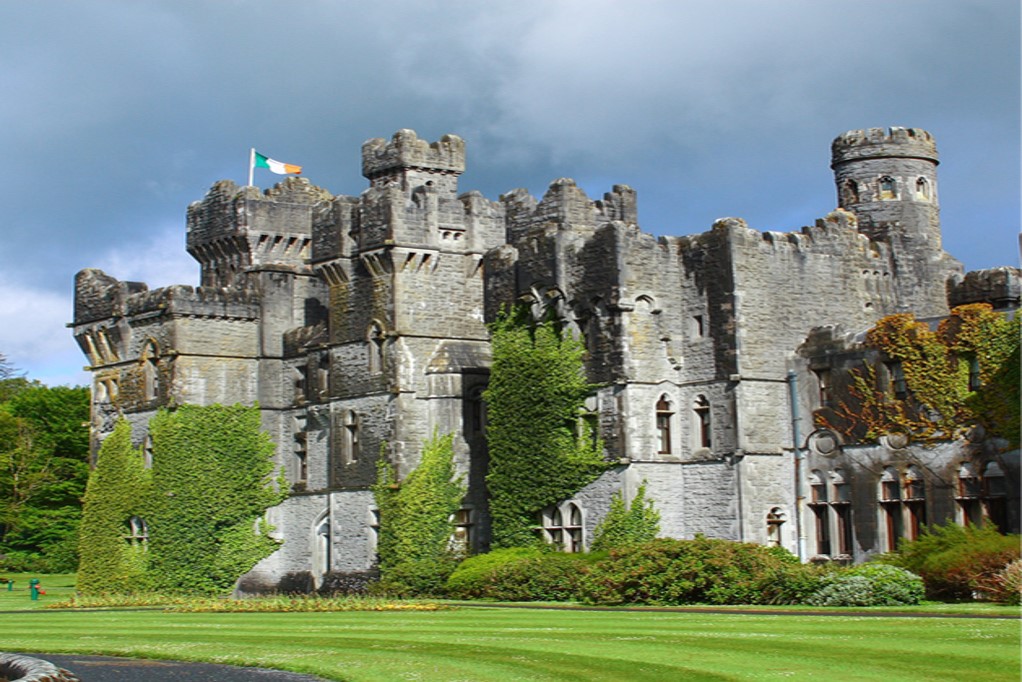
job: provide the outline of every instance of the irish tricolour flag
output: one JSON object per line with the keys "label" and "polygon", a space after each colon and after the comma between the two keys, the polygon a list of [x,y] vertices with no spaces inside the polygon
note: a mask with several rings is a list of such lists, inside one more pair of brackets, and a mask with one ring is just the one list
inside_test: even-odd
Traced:
{"label": "irish tricolour flag", "polygon": [[250,151],[249,186],[253,186],[253,176],[255,168],[265,168],[274,173],[282,175],[293,174],[300,174],[302,171],[302,167],[277,161],[257,152],[253,147]]}
{"label": "irish tricolour flag", "polygon": [[253,151],[254,157],[254,167],[259,168],[266,168],[274,173],[283,175],[290,174],[299,174],[303,171],[301,166],[285,163],[271,159],[257,152]]}

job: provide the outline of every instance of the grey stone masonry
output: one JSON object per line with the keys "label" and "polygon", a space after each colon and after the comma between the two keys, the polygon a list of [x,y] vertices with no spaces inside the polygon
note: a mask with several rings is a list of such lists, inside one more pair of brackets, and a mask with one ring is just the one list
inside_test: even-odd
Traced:
{"label": "grey stone masonry", "polygon": [[[616,493],[630,501],[643,483],[661,516],[661,534],[672,537],[708,536],[783,546],[807,560],[860,560],[885,549],[874,493],[860,492],[825,509],[807,503],[794,453],[826,440],[808,424],[824,370],[856,359],[853,338],[887,314],[907,312],[934,319],[961,303],[989,302],[1005,312],[1017,308],[1022,287],[1015,267],[968,274],[941,246],[936,142],[928,132],[912,128],[873,128],[843,133],[832,144],[832,167],[839,197],[835,211],[790,232],[761,232],[738,218],[721,219],[699,234],[656,238],[638,226],[637,191],[622,183],[593,200],[570,178],[555,179],[540,199],[518,188],[492,200],[457,186],[466,165],[466,143],[454,134],[429,143],[408,129],[364,143],[360,159],[368,186],[356,196],[335,195],[303,178],[290,178],[265,191],[221,180],[187,210],[187,250],[201,265],[201,284],[152,290],[89,268],[76,276],[73,333],[93,371],[93,447],[97,448],[120,416],[131,421],[135,440],[145,442],[148,420],[158,407],[186,403],[258,403],[292,494],[268,515],[282,547],[239,582],[238,591],[355,589],[374,575],[377,520],[371,490],[380,463],[404,478],[417,466],[424,442],[436,434],[454,433],[455,461],[468,486],[457,535],[468,551],[485,551],[489,544],[485,391],[491,362],[488,325],[505,305],[527,304],[537,321],[553,320],[586,345],[585,375],[596,387],[582,416],[595,426],[613,469],[560,504],[582,518],[581,547],[589,546]],[[833,486],[874,486],[887,461],[905,465],[908,454],[875,448],[861,451],[812,452],[808,464]],[[951,443],[917,455],[930,466],[927,482],[954,478],[965,445]],[[954,518],[955,491],[933,483],[929,518]],[[789,371],[795,371],[796,404],[789,397]],[[537,524],[559,516],[537,509]],[[1002,471],[1011,473],[1010,457],[1001,455]]]}

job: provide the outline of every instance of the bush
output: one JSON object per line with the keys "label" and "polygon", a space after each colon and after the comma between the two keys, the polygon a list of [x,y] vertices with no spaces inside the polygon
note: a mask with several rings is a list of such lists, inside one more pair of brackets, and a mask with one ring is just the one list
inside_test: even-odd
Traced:
{"label": "bush", "polygon": [[951,600],[969,600],[996,576],[1007,565],[1020,558],[1019,535],[1003,536],[990,524],[966,527],[949,524],[942,527],[931,527],[916,540],[902,544],[898,552],[883,556],[879,560],[911,571],[922,577],[928,598]]}
{"label": "bush", "polygon": [[697,536],[694,540],[659,539],[617,550],[612,550],[608,559],[593,566],[583,580],[582,596],[585,601],[596,604],[616,604],[639,603],[663,605],[703,604],[763,604],[794,603],[817,588],[819,569],[801,565],[793,555],[780,549]]}
{"label": "bush", "polygon": [[490,575],[490,585],[486,597],[503,601],[578,601],[580,584],[590,565],[599,558],[604,558],[606,554],[572,554],[556,552],[545,552],[539,556],[522,558],[496,567]]}
{"label": "bush", "polygon": [[473,599],[480,598],[507,601],[574,601],[578,599],[581,580],[592,563],[606,558],[606,553],[570,554],[535,546],[534,547],[501,549],[466,559],[450,577],[447,584],[447,594],[453,598]]}
{"label": "bush", "polygon": [[1022,560],[1017,559],[1010,563],[993,576],[979,584],[980,591],[984,596],[992,601],[1017,606],[1022,604]]}
{"label": "bush", "polygon": [[456,562],[450,559],[441,558],[437,559],[423,559],[399,563],[389,568],[378,582],[368,584],[369,594],[398,598],[435,597],[443,596],[446,591],[446,582],[456,566]]}
{"label": "bush", "polygon": [[857,566],[831,574],[822,578],[820,588],[805,600],[807,604],[815,606],[890,606],[918,604],[924,598],[925,592],[922,579],[910,571],[887,564],[874,563]]}
{"label": "bush", "polygon": [[596,528],[594,533],[593,550],[599,551],[622,547],[655,539],[659,532],[660,513],[654,508],[653,500],[646,500],[646,482],[639,487],[630,505],[625,505],[621,491],[612,497],[609,513]]}
{"label": "bush", "polygon": [[448,595],[455,598],[470,599],[487,597],[492,583],[492,575],[498,567],[526,558],[535,558],[543,552],[538,546],[497,549],[485,554],[472,556],[461,562],[447,580],[446,589]]}

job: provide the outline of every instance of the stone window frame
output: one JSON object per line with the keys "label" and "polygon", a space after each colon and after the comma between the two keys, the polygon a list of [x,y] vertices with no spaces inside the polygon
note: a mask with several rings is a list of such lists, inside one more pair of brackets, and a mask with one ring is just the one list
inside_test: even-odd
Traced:
{"label": "stone window frame", "polygon": [[657,454],[664,455],[670,455],[673,451],[673,441],[675,413],[674,404],[667,393],[662,393],[655,404],[655,426],[657,437]]}
{"label": "stone window frame", "polygon": [[127,531],[123,537],[128,544],[134,547],[145,547],[148,542],[148,526],[144,519],[136,515],[132,515],[125,523]]}
{"label": "stone window frame", "polygon": [[385,347],[387,335],[385,328],[381,322],[374,320],[367,329],[366,334],[367,360],[368,370],[370,374],[375,375],[381,374],[385,368]]}
{"label": "stone window frame", "polygon": [[339,454],[344,465],[357,463],[360,457],[361,435],[361,419],[355,411],[349,409],[341,412],[338,419],[340,443]]}
{"label": "stone window frame", "polygon": [[878,189],[877,196],[880,201],[894,200],[898,200],[898,182],[893,176],[885,175],[878,178]]}
{"label": "stone window frame", "polygon": [[311,550],[309,554],[311,571],[317,586],[321,584],[323,579],[330,571],[332,567],[332,544],[331,537],[333,528],[330,510],[326,509],[317,516],[311,527]]}
{"label": "stone window frame", "polygon": [[925,479],[921,470],[916,465],[911,465],[901,472],[895,466],[886,466],[878,484],[878,502],[881,516],[880,526],[884,533],[887,551],[896,551],[901,541],[913,541],[919,537],[926,522],[926,500]]}
{"label": "stone window frame", "polygon": [[929,179],[924,176],[919,176],[915,182],[915,195],[917,199],[924,201],[931,201],[933,196],[932,185],[929,180]]}
{"label": "stone window frame", "polygon": [[540,512],[540,524],[539,531],[544,542],[558,547],[560,551],[568,553],[586,552],[585,541],[585,516],[581,504],[575,500],[568,500],[556,505],[551,505]]}
{"label": "stone window frame", "polygon": [[956,499],[958,507],[956,516],[959,523],[964,526],[979,525],[988,522],[993,523],[1000,533],[1007,532],[1008,522],[1007,500],[1009,491],[1007,480],[997,460],[988,460],[980,465],[975,462],[964,462],[959,466],[957,483],[958,483]]}
{"label": "stone window frame", "polygon": [[143,396],[145,401],[151,402],[159,399],[160,386],[159,346],[155,339],[149,337],[144,344],[139,359],[143,384]]}
{"label": "stone window frame", "polygon": [[712,404],[706,395],[699,393],[692,399],[692,450],[705,449],[713,449],[713,423]]}
{"label": "stone window frame", "polygon": [[854,531],[852,515],[851,484],[843,469],[837,468],[825,473],[817,469],[812,470],[807,478],[812,494],[807,505],[813,513],[812,518],[816,541],[816,559],[848,562],[852,560],[854,545]]}
{"label": "stone window frame", "polygon": [[853,179],[847,179],[842,183],[841,190],[841,199],[845,205],[860,203],[860,190],[858,182]]}

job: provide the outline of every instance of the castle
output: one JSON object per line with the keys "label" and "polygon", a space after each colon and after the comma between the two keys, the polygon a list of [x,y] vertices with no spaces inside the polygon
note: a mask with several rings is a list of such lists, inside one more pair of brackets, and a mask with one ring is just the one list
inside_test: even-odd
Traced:
{"label": "castle", "polygon": [[[163,404],[258,403],[292,490],[287,500],[268,514],[283,544],[241,581],[242,590],[323,586],[335,577],[368,576],[374,568],[376,521],[372,492],[378,457],[387,457],[403,477],[416,466],[422,445],[434,432],[455,434],[456,461],[469,486],[463,509],[455,516],[456,536],[475,552],[488,547],[484,392],[491,360],[487,324],[504,304],[526,302],[537,317],[554,315],[586,343],[588,379],[600,387],[585,405],[614,467],[558,507],[536,511],[542,534],[571,550],[585,549],[618,490],[629,500],[643,481],[660,514],[662,536],[707,536],[779,545],[808,560],[860,561],[889,548],[925,510],[927,522],[968,521],[984,505],[995,507],[1007,529],[1018,531],[1018,453],[954,441],[926,447],[893,439],[849,446],[813,428],[809,416],[820,404],[832,351],[806,343],[813,329],[864,331],[885,315],[911,310],[919,319],[946,316],[952,304],[987,301],[1006,311],[1018,307],[1021,277],[1013,267],[967,274],[941,246],[935,140],[925,130],[895,128],[850,131],[831,146],[839,208],[796,233],[760,232],[731,217],[699,235],[657,238],[638,229],[635,190],[620,184],[594,202],[570,179],[556,179],[540,201],[519,189],[491,201],[477,192],[458,193],[458,179],[465,167],[465,142],[452,134],[430,144],[408,129],[362,145],[362,168],[370,186],[357,197],[332,194],[302,178],[289,178],[266,192],[221,180],[187,210],[187,250],[201,265],[201,285],[149,289],[90,268],[77,274],[73,331],[93,371],[92,431],[96,445],[122,415],[132,423],[137,442],[145,442],[147,420]],[[887,525],[878,492],[893,476],[911,487],[917,505],[898,510],[906,523]],[[981,481],[983,493],[965,497],[956,481]]]}

